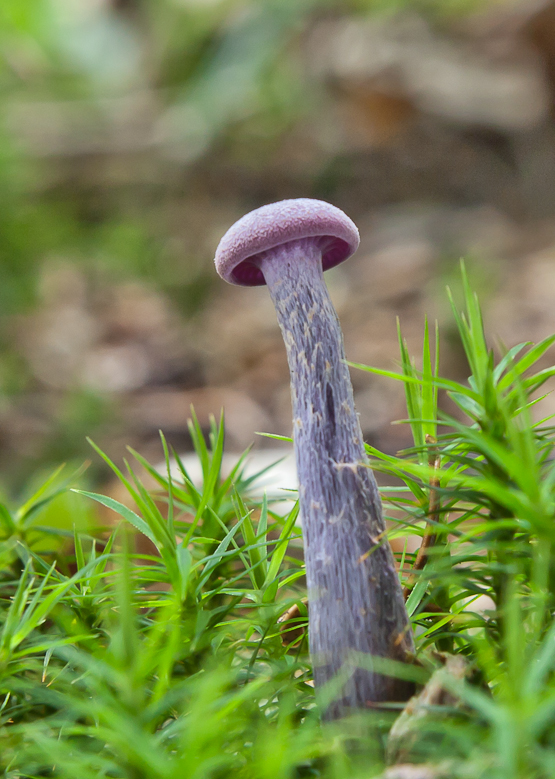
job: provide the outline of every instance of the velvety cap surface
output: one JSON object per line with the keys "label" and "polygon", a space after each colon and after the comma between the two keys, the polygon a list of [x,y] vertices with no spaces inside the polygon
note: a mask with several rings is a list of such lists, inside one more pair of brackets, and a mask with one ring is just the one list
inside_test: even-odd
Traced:
{"label": "velvety cap surface", "polygon": [[359,244],[359,235],[357,227],[345,213],[327,202],[305,198],[282,201],[261,207],[249,213],[236,222],[226,233],[221,240],[215,255],[216,270],[229,283],[246,286],[264,285],[265,281],[257,262],[265,252],[285,243],[305,238],[314,238],[321,248],[323,271],[339,264],[355,252]]}

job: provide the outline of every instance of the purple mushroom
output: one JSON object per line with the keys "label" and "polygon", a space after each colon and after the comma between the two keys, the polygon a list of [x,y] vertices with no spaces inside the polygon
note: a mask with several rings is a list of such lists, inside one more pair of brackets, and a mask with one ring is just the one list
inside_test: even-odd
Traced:
{"label": "purple mushroom", "polygon": [[218,246],[215,259],[217,271],[229,283],[246,286],[267,285],[274,304],[286,348],[291,377],[294,434],[309,600],[309,647],[314,666],[315,687],[319,690],[346,665],[353,671],[325,713],[331,719],[353,708],[364,708],[380,702],[406,700],[413,690],[409,683],[357,666],[355,652],[406,661],[414,647],[402,591],[385,530],[377,484],[367,463],[360,424],[354,406],[352,386],[344,352],[342,333],[322,273],[350,257],[359,245],[357,226],[338,208],[316,199],[295,199],[264,206],[244,216],[229,229]]}

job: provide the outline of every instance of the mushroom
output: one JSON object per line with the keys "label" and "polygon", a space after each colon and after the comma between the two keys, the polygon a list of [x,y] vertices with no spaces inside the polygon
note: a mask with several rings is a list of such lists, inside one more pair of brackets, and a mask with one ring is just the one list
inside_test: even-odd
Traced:
{"label": "mushroom", "polygon": [[373,672],[370,658],[357,665],[357,653],[406,662],[413,652],[413,641],[398,575],[386,534],[378,489],[365,452],[359,419],[354,406],[353,391],[345,356],[341,329],[322,274],[354,254],[360,241],[357,227],[341,210],[325,202],[311,199],[294,199],[263,206],[241,218],[226,232],[216,251],[215,261],[218,274],[231,284],[246,286],[267,285],[275,307],[286,348],[290,371],[294,435],[309,603],[309,647],[314,669],[315,688],[319,691],[343,669],[346,676],[324,715],[333,719],[351,709],[364,708],[381,702],[408,700],[413,686],[399,679]]}

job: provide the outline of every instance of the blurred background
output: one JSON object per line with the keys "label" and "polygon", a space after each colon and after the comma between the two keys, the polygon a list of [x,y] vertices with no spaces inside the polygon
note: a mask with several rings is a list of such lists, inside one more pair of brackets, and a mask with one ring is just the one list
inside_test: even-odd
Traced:
{"label": "blurred background", "polygon": [[[119,462],[128,443],[153,460],[160,459],[159,427],[180,452],[191,450],[186,421],[193,402],[202,425],[225,405],[229,451],[239,451],[255,439],[255,430],[289,435],[291,416],[285,353],[267,290],[228,287],[214,272],[212,255],[221,236],[236,219],[257,206],[283,198],[305,196],[328,200],[346,211],[360,226],[362,241],[358,255],[326,276],[344,329],[347,354],[351,360],[391,369],[397,358],[396,316],[413,352],[421,350],[424,316],[439,320],[442,334],[441,370],[456,379],[467,375],[443,291],[446,283],[458,287],[458,258],[466,257],[485,309],[488,331],[507,345],[544,338],[555,330],[555,2],[464,0],[1,0],[0,15],[0,488],[16,494],[31,475],[65,460],[80,462],[91,456],[87,434]],[[352,373],[366,441],[391,452],[409,443],[408,428],[390,422],[404,416],[402,388],[358,371]],[[97,481],[104,478],[96,455],[90,472]],[[258,448],[273,444],[258,437]]]}

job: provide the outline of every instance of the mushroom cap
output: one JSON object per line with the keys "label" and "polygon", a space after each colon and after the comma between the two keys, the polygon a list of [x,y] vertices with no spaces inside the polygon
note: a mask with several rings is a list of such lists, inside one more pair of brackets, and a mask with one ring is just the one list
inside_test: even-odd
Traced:
{"label": "mushroom cap", "polygon": [[266,283],[258,262],[264,253],[286,243],[301,239],[312,238],[318,243],[322,253],[322,266],[324,271],[341,263],[355,252],[359,244],[358,228],[344,212],[327,202],[306,198],[300,198],[281,201],[260,207],[239,219],[224,235],[216,249],[215,262],[217,271],[222,278],[232,284],[246,286],[258,286]]}

